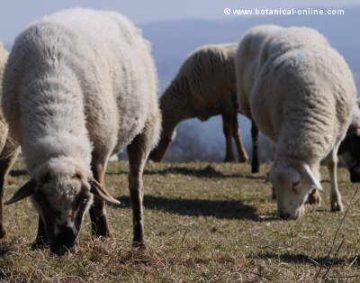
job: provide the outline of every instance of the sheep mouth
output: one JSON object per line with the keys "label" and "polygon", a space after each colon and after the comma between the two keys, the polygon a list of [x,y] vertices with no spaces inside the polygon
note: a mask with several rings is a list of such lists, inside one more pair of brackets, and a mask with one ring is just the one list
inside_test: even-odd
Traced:
{"label": "sheep mouth", "polygon": [[73,230],[69,228],[66,228],[61,231],[51,242],[50,248],[51,252],[52,252],[58,255],[63,255],[69,252],[75,252],[76,250],[77,244],[76,240],[77,238],[77,234],[73,232]]}
{"label": "sheep mouth", "polygon": [[50,246],[50,251],[54,254],[59,255],[57,256],[62,256],[69,253],[75,253],[78,249],[78,245],[76,241],[76,239],[72,240],[74,241],[62,242],[52,242],[52,244]]}
{"label": "sheep mouth", "polygon": [[70,246],[64,245],[54,244],[56,245],[51,245],[50,249],[52,253],[58,255],[58,256],[62,256],[69,253],[75,253],[77,250],[77,246],[74,242],[74,244]]}

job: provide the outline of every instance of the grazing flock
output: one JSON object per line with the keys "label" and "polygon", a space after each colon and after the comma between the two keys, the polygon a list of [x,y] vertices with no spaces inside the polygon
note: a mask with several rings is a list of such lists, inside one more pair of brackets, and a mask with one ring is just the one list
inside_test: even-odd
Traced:
{"label": "grazing flock", "polygon": [[[259,26],[249,30],[239,43],[208,45],[195,50],[185,61],[176,76],[158,102],[157,75],[149,43],[129,20],[118,13],[77,8],[63,11],[46,17],[30,25],[17,37],[10,54],[0,45],[0,74],[2,78],[0,128],[0,239],[6,235],[3,225],[3,204],[11,204],[30,197],[39,215],[38,232],[32,247],[37,248],[49,247],[52,252],[61,255],[75,248],[84,213],[90,212],[92,234],[96,237],[110,236],[105,203],[119,204],[105,189],[105,173],[110,156],[126,148],[129,159],[129,188],[133,214],[133,246],[145,247],[143,204],[143,170],[147,160],[161,161],[175,136],[176,128],[181,121],[195,117],[201,120],[217,115],[222,115],[226,147],[225,161],[247,162],[248,157],[241,139],[237,117],[238,112],[252,121],[251,134],[253,142],[251,172],[259,172],[258,131],[268,136],[275,145],[275,157],[268,177],[276,193],[279,216],[283,219],[297,219],[303,215],[305,201],[319,202],[321,186],[319,168],[324,161],[329,171],[331,186],[331,211],[343,211],[343,206],[337,182],[336,170],[339,156],[348,167],[352,182],[360,182],[360,111],[356,102],[356,89],[351,70],[343,58],[318,31],[304,27]],[[21,149],[30,180],[16,191],[10,199],[4,202],[3,191],[6,176]],[[238,155],[235,159],[232,145],[234,139]]]}

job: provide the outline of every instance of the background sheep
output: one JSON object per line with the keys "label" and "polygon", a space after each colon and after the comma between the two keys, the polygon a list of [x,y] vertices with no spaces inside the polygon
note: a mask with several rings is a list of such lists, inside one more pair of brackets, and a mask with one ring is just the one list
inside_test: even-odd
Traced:
{"label": "background sheep", "polygon": [[[16,158],[18,150],[17,151],[18,146],[16,144],[8,135],[8,127],[3,116],[2,112],[0,110],[0,238],[3,238],[5,235],[5,231],[3,225],[3,190],[6,182],[6,178],[9,171],[12,165]],[[0,81],[2,81],[4,68],[8,57],[8,53],[0,41]],[[2,85],[0,82],[0,98],[2,95]]]}
{"label": "background sheep", "polygon": [[360,117],[359,100],[358,104],[354,111],[352,118],[351,123],[347,131],[346,137],[342,142],[339,149],[339,155],[341,159],[349,170],[351,182],[360,182]]}
{"label": "background sheep", "polygon": [[[336,176],[337,152],[350,121],[353,108],[356,98],[356,91],[351,71],[344,60],[328,43],[324,37],[314,30],[307,28],[294,27],[281,30],[264,41],[258,55],[259,61],[255,73],[256,80],[251,93],[239,91],[238,95],[245,105],[249,105],[251,115],[259,129],[276,143],[276,156],[270,172],[270,180],[277,192],[278,210],[281,218],[297,218],[304,214],[304,203],[309,193],[316,189],[320,190],[319,172],[320,160],[327,159],[331,181],[331,211],[342,210],[341,196],[338,189]],[[242,41],[238,50],[236,60],[236,68],[244,65],[242,51],[247,49]],[[241,70],[237,70],[237,76],[241,75]],[[251,36],[251,29],[245,39]]]}
{"label": "background sheep", "polygon": [[16,192],[8,203],[13,203],[30,195],[40,215],[38,235],[33,246],[41,247],[49,243],[52,251],[60,254],[73,248],[84,214],[90,206],[90,215],[92,226],[92,231],[95,236],[109,236],[104,201],[119,203],[104,190],[104,179],[108,161],[111,155],[127,146],[130,166],[129,183],[133,213],[134,233],[134,245],[144,246],[143,225],[143,189],[142,174],[148,154],[158,140],[161,120],[156,96],[157,86],[156,74],[148,42],[142,38],[141,32],[126,18],[114,12],[96,11],[84,9],[72,9],[53,14],[31,25],[17,38],[10,56],[4,77],[4,98],[2,104],[12,135],[21,144],[27,168],[32,179]]}
{"label": "background sheep", "polygon": [[248,157],[242,141],[237,118],[237,109],[234,58],[237,44],[220,44],[204,46],[196,50],[186,59],[177,75],[165,92],[161,98],[160,103],[163,118],[161,139],[156,149],[151,153],[150,158],[155,161],[162,161],[171,142],[175,137],[175,128],[181,121],[192,118],[197,118],[204,121],[215,115],[222,115],[223,123],[223,129],[226,141],[226,152],[225,161],[234,161],[232,138],[235,140],[239,162],[247,161]]}

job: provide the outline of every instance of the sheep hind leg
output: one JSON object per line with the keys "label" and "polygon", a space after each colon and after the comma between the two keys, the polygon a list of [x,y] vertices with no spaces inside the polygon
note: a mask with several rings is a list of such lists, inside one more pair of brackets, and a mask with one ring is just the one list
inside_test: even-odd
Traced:
{"label": "sheep hind leg", "polygon": [[343,211],[343,205],[341,196],[337,183],[337,154],[337,150],[334,150],[329,158],[329,160],[327,166],[329,172],[331,184],[330,197],[331,207],[331,211],[335,212],[338,211]]}
{"label": "sheep hind leg", "polygon": [[318,206],[320,206],[321,202],[321,198],[320,194],[317,190],[313,190],[308,196],[306,202],[306,204]]}
{"label": "sheep hind leg", "polygon": [[254,121],[252,121],[251,129],[252,145],[252,153],[251,168],[251,172],[254,173],[258,173],[260,170],[260,166],[258,152],[259,132],[257,127]]}
{"label": "sheep hind leg", "polygon": [[234,114],[232,118],[232,135],[235,141],[236,146],[238,154],[238,161],[241,163],[247,162],[248,160],[248,156],[244,145],[242,141],[240,128],[239,125],[237,117],[237,114]]}
{"label": "sheep hind leg", "polygon": [[[12,166],[16,159],[18,152],[16,149],[8,156],[4,157],[0,156],[0,239],[4,237],[6,233],[3,224],[3,201],[4,187],[6,182],[6,178]],[[6,148],[4,148],[2,152],[6,152]],[[5,147],[7,146],[6,144]]]}
{"label": "sheep hind leg", "polygon": [[224,115],[222,116],[223,122],[223,130],[225,138],[226,144],[226,155],[224,161],[225,162],[234,162],[235,160],[234,156],[232,140],[231,121],[230,117],[226,115]]}
{"label": "sheep hind leg", "polygon": [[[90,209],[90,213],[92,232],[93,236],[98,237],[110,237],[111,235],[106,215],[105,202],[98,198],[94,198],[94,202]],[[103,186],[105,185],[105,180],[104,182],[105,174],[105,166],[102,164],[98,164],[92,166],[93,177]]]}
{"label": "sheep hind leg", "polygon": [[154,131],[150,127],[148,128],[146,127],[143,133],[139,134],[132,142],[127,148],[129,159],[129,183],[130,197],[132,206],[133,216],[133,246],[140,248],[145,248],[144,231],[143,199],[143,173],[144,167],[152,146],[153,140],[153,135]]}

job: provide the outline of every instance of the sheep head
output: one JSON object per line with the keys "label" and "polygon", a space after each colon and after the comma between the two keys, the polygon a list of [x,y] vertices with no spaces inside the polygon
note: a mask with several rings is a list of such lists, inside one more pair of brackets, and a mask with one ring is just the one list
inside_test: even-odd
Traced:
{"label": "sheep head", "polygon": [[55,166],[56,162],[42,169],[40,174],[37,174],[37,179],[32,179],[19,189],[6,204],[11,204],[30,196],[34,205],[38,212],[44,224],[47,238],[52,252],[60,254],[73,250],[76,243],[76,239],[80,229],[83,217],[91,205],[93,201],[94,196],[110,203],[119,204],[119,202],[115,199],[96,181],[91,176],[87,178],[83,171],[77,169],[69,163],[67,169]]}
{"label": "sheep head", "polygon": [[280,217],[285,220],[292,219],[296,219],[304,215],[304,206],[308,196],[314,189],[318,190],[322,190],[321,184],[315,176],[309,166],[304,163],[293,161],[286,161],[283,160],[279,161],[275,161],[270,171],[270,180],[276,191],[278,211]]}
{"label": "sheep head", "polygon": [[360,182],[360,114],[354,117],[349,127],[344,140],[342,142],[339,149],[339,154],[349,170],[351,182],[356,183]]}

